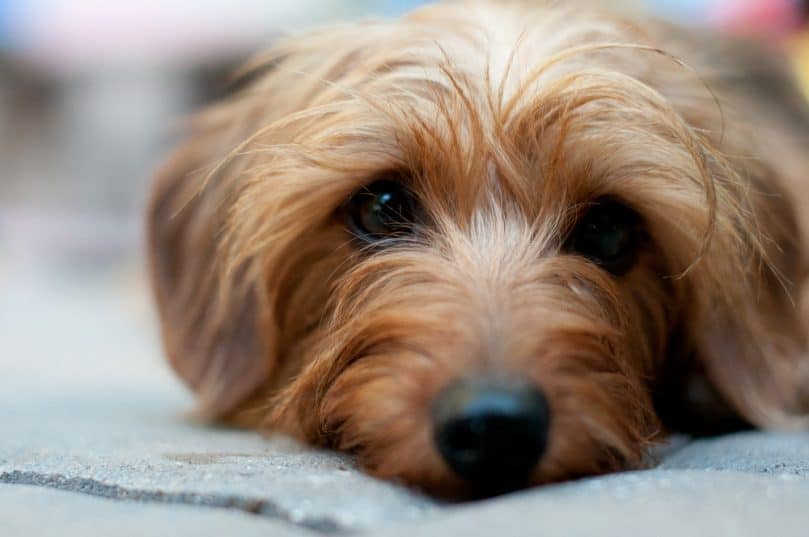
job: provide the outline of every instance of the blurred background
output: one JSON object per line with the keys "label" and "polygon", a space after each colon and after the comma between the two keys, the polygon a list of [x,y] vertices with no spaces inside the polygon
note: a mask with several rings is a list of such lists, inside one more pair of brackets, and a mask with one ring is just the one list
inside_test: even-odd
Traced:
{"label": "blurred background", "polygon": [[[115,312],[138,312],[137,319],[151,319],[142,276],[141,247],[142,212],[150,176],[174,140],[176,120],[221,93],[225,87],[224,75],[249,54],[271,43],[278,35],[329,22],[370,16],[392,17],[425,2],[415,0],[141,0],[137,2],[100,0],[0,0],[0,335],[0,353],[30,349],[46,340],[86,332],[97,338]],[[790,48],[797,66],[809,67],[809,42],[799,29],[804,8],[798,0],[634,0],[665,16],[694,25],[704,25],[746,33]],[[114,299],[117,308],[84,310],[76,305]],[[123,343],[111,338],[104,352]]]}

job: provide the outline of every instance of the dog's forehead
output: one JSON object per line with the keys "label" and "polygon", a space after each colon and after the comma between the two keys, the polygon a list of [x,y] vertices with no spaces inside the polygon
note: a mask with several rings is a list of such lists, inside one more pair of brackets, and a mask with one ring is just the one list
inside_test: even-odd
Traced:
{"label": "dog's forehead", "polygon": [[[441,66],[457,74],[464,73],[483,82],[484,77],[490,87],[512,92],[516,91],[521,77],[545,59],[566,48],[576,39],[568,28],[576,28],[569,22],[564,25],[560,19],[568,10],[552,9],[533,9],[528,20],[524,10],[508,9],[514,6],[507,3],[496,9],[489,3],[471,3],[465,10],[458,10],[452,5],[439,5],[419,11],[403,21],[399,29],[411,36],[412,41],[400,51],[418,58],[425,68]],[[441,69],[435,69],[427,74],[442,81],[447,74]],[[579,26],[575,32],[585,29]]]}
{"label": "dog's forehead", "polygon": [[[400,108],[389,137],[395,151],[403,148],[402,160],[429,184],[423,186],[448,192],[457,198],[485,191],[521,198],[526,206],[557,205],[563,196],[567,206],[600,195],[642,196],[632,183],[682,174],[678,166],[691,166],[689,154],[680,147],[664,147],[663,141],[671,139],[672,117],[660,111],[668,105],[655,85],[662,87],[666,76],[680,67],[669,58],[621,44],[637,42],[638,36],[620,20],[613,20],[550,3],[532,11],[527,19],[524,11],[507,2],[495,10],[491,4],[471,4],[463,11],[453,4],[422,10],[398,24],[393,48],[380,51],[385,68],[367,79],[371,97],[385,95],[385,110]],[[692,86],[698,77],[677,75],[672,79]]]}
{"label": "dog's forehead", "polygon": [[[520,2],[498,4],[469,2],[445,4],[423,10],[398,22],[348,27],[292,41],[281,52],[282,66],[264,80],[273,100],[260,105],[274,122],[251,140],[261,144],[261,151],[250,153],[256,164],[248,169],[278,180],[257,182],[256,189],[283,181],[290,196],[303,191],[339,203],[364,186],[391,171],[412,179],[416,192],[431,204],[468,222],[482,205],[505,201],[533,219],[541,211],[562,212],[600,196],[615,195],[637,206],[653,206],[659,199],[678,200],[666,191],[702,193],[704,171],[699,170],[699,149],[690,128],[670,101],[670,95],[685,95],[701,118],[714,114],[712,97],[693,73],[647,45],[637,46],[644,38],[624,21],[555,2],[541,3],[529,10],[515,8]],[[277,199],[280,189],[267,189],[267,197]]]}
{"label": "dog's forehead", "polygon": [[[650,46],[645,34],[615,12],[603,12],[592,6],[582,10],[581,2],[561,3],[536,0],[527,11],[521,1],[494,3],[489,2],[445,3],[422,9],[392,26],[390,34],[383,37],[379,53],[392,59],[386,65],[404,65],[439,83],[445,83],[448,74],[475,80],[488,91],[502,92],[501,98],[507,99],[516,93],[531,90],[530,78],[540,71],[548,76],[588,67],[605,66],[606,61],[612,61],[612,68],[629,71],[631,75],[648,72],[650,68],[660,68],[654,56],[634,53],[622,54],[626,45]],[[536,77],[537,84],[552,77]],[[394,61],[397,56],[411,61]]]}

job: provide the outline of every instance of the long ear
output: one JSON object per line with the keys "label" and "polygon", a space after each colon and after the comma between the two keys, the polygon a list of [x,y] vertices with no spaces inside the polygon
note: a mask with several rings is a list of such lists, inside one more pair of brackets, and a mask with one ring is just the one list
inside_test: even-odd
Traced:
{"label": "long ear", "polygon": [[698,434],[713,434],[738,429],[751,423],[764,428],[800,429],[809,427],[809,354],[807,350],[809,292],[805,261],[801,248],[800,230],[790,196],[772,175],[765,184],[760,174],[750,189],[752,206],[741,206],[723,217],[724,223],[717,226],[711,246],[689,273],[673,281],[675,286],[683,285],[678,293],[679,322],[670,342],[670,355],[658,383],[658,407],[667,423],[685,431]]}
{"label": "long ear", "polygon": [[[376,25],[358,33],[354,25],[281,40],[269,53],[252,61],[243,72],[242,91],[197,117],[191,126],[191,135],[160,172],[154,184],[148,217],[148,241],[151,275],[161,319],[164,344],[173,367],[198,396],[203,414],[212,418],[230,414],[266,384],[291,372],[278,362],[288,341],[280,342],[280,334],[290,341],[300,339],[297,331],[313,322],[303,316],[308,310],[305,304],[289,305],[288,301],[303,299],[285,284],[293,280],[306,288],[306,296],[323,298],[325,283],[322,278],[302,283],[301,265],[323,264],[323,252],[332,250],[334,237],[318,240],[319,235],[305,232],[332,213],[328,203],[345,188],[340,182],[319,180],[319,189],[300,179],[305,169],[315,167],[315,177],[328,177],[300,149],[301,132],[318,130],[319,120],[336,112],[336,102],[350,96],[339,81],[353,66],[376,52],[377,36],[386,35],[386,25]],[[387,69],[387,55],[381,55],[366,73],[371,79],[374,69]],[[319,104],[321,108],[316,114],[297,114]]]}
{"label": "long ear", "polygon": [[[756,154],[763,155],[755,165],[747,163],[742,172],[753,182],[750,189],[751,211],[740,216],[745,222],[737,224],[738,229],[746,228],[750,234],[760,233],[759,255],[752,258],[744,271],[721,285],[735,289],[734,299],[692,318],[699,324],[692,329],[697,338],[698,358],[715,387],[744,418],[761,427],[784,429],[806,429],[809,425],[809,351],[807,347],[809,298],[804,233],[806,228],[796,203],[800,203],[801,192],[794,189],[809,166],[802,148],[793,141],[801,139],[784,119],[791,116],[784,115],[773,124]],[[767,133],[766,119],[756,124]],[[801,116],[792,114],[791,121]]]}
{"label": "long ear", "polygon": [[226,231],[227,221],[238,188],[239,162],[235,158],[215,169],[248,134],[256,120],[232,102],[210,110],[194,121],[191,135],[159,173],[154,183],[148,214],[148,244],[150,272],[162,325],[162,337],[171,364],[179,375],[198,396],[201,414],[206,417],[219,417],[229,413],[267,381],[274,361],[274,341],[276,330],[272,319],[266,317],[273,308],[263,307],[260,285],[228,270],[220,241]]}
{"label": "long ear", "polygon": [[[711,248],[692,274],[696,295],[688,299],[682,315],[687,341],[696,350],[695,357],[717,391],[742,416],[758,426],[791,429],[809,427],[809,353],[807,347],[809,294],[805,235],[808,221],[801,211],[809,162],[803,141],[809,136],[809,108],[785,65],[785,60],[745,43],[711,39],[704,42],[695,38],[693,56],[710,61],[701,70],[708,74],[707,83],[723,98],[726,127],[713,143],[728,160],[736,178],[724,181],[742,186],[719,197],[733,201],[717,209],[718,228]],[[689,118],[697,126],[710,114]],[[699,276],[704,270],[715,275],[709,279]],[[711,282],[700,287],[701,279]],[[737,240],[722,238],[735,236]]]}
{"label": "long ear", "polygon": [[742,292],[733,303],[719,307],[700,318],[694,330],[697,335],[698,357],[717,389],[740,414],[758,426],[783,429],[801,429],[809,427],[809,354],[807,350],[807,282],[799,228],[792,218],[793,210],[783,197],[790,197],[783,191],[781,196],[770,196],[762,200],[758,223],[765,229],[770,242],[768,267],[763,264],[752,276],[752,285],[738,287]]}

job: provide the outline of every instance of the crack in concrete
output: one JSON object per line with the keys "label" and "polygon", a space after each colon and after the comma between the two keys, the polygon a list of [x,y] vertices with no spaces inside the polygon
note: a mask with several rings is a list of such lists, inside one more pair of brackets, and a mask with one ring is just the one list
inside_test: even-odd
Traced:
{"label": "crack in concrete", "polygon": [[176,504],[234,510],[283,522],[324,535],[344,535],[354,532],[329,517],[300,516],[282,508],[270,500],[236,496],[228,496],[187,492],[169,492],[126,488],[118,485],[109,484],[89,478],[69,477],[59,474],[42,474],[35,472],[12,471],[0,473],[0,483],[35,486],[79,493],[113,500],[149,503]]}

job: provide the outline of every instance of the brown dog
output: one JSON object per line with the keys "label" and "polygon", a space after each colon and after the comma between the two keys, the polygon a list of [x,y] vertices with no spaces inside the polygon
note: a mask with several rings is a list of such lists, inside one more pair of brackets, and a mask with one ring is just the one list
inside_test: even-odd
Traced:
{"label": "brown dog", "polygon": [[437,4],[398,21],[331,28],[284,41],[252,67],[255,82],[197,117],[190,137],[157,178],[149,216],[151,268],[168,356],[180,376],[194,389],[207,416],[288,433],[311,443],[353,452],[367,471],[443,494],[505,489],[642,466],[647,446],[662,435],[661,409],[717,411],[719,403],[700,399],[694,387],[702,377],[735,414],[760,427],[804,428],[809,407],[809,362],[807,351],[806,239],[809,225],[802,202],[809,193],[809,118],[793,82],[775,61],[747,47],[577,2],[489,1]]}

